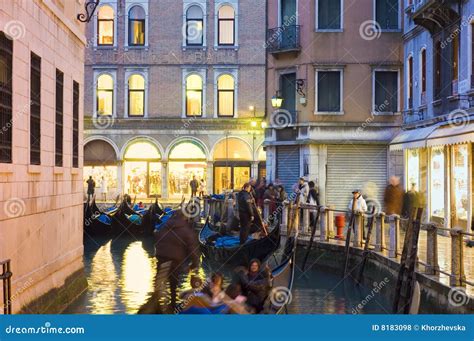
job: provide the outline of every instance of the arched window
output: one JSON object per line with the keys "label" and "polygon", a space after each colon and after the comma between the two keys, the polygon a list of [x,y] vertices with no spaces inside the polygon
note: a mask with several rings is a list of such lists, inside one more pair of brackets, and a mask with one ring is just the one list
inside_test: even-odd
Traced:
{"label": "arched window", "polygon": [[414,107],[413,106],[413,56],[410,55],[408,59],[407,68],[408,69],[407,75],[408,81],[407,79],[408,91],[408,102],[407,104],[409,109]]}
{"label": "arched window", "polygon": [[186,13],[186,45],[191,46],[203,46],[203,13],[201,7],[197,6],[198,5],[194,5],[189,7]]}
{"label": "arched window", "polygon": [[152,143],[145,141],[138,141],[128,146],[125,152],[124,157],[125,160],[157,160],[161,159],[161,155],[158,149]]}
{"label": "arched window", "polygon": [[103,74],[98,77],[97,84],[97,114],[101,116],[113,116],[113,108],[114,86],[114,81],[111,75]]}
{"label": "arched window", "polygon": [[218,14],[218,45],[225,46],[231,46],[235,44],[235,12],[232,6],[228,5],[224,5],[219,9]]}
{"label": "arched window", "polygon": [[217,97],[218,109],[218,116],[234,116],[234,105],[235,85],[234,78],[227,74],[225,74],[218,77],[217,85],[218,99]]}
{"label": "arched window", "polygon": [[203,81],[200,75],[193,74],[186,77],[186,116],[202,116],[202,103]]}
{"label": "arched window", "polygon": [[140,6],[134,6],[129,10],[128,21],[128,26],[129,36],[128,45],[133,46],[141,46],[145,45],[145,17],[146,17],[144,9]]}
{"label": "arched window", "polygon": [[196,143],[192,141],[186,141],[178,144],[174,146],[171,150],[169,154],[169,160],[206,160],[206,155],[201,146]]}
{"label": "arched window", "polygon": [[114,9],[110,6],[105,5],[101,6],[98,12],[97,32],[98,38],[98,45],[103,46],[114,46]]}
{"label": "arched window", "polygon": [[143,76],[138,74],[134,74],[129,77],[128,82],[128,116],[143,116],[145,111],[145,80]]}

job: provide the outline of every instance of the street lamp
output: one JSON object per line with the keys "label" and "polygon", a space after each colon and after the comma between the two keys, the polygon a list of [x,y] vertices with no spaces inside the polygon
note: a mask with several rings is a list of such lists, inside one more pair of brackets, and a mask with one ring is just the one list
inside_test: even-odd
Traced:
{"label": "street lamp", "polygon": [[93,16],[96,9],[99,4],[100,0],[88,0],[88,1],[84,3],[85,13],[80,13],[77,15],[77,19],[81,22],[86,23],[90,22],[90,21]]}
{"label": "street lamp", "polygon": [[283,98],[281,96],[279,91],[277,91],[275,95],[271,98],[272,107],[276,109],[277,109],[281,108],[283,100]]}

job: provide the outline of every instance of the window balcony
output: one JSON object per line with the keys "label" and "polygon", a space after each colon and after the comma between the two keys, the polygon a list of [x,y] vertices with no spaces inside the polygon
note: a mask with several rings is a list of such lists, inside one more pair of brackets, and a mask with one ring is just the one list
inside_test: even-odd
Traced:
{"label": "window balcony", "polygon": [[403,112],[403,123],[405,124],[409,124],[415,122],[424,120],[426,117],[426,109],[420,109],[416,110],[408,110]]}
{"label": "window balcony", "polygon": [[270,29],[267,30],[267,39],[266,44],[267,50],[271,53],[275,55],[289,52],[298,53],[301,51],[300,38],[300,25],[287,25]]}
{"label": "window balcony", "polygon": [[460,15],[449,6],[456,1],[452,0],[447,0],[443,1],[435,0],[422,0],[420,1],[415,1],[413,5],[412,16],[415,24],[424,27],[432,34],[439,32],[441,28],[448,27],[460,19]]}

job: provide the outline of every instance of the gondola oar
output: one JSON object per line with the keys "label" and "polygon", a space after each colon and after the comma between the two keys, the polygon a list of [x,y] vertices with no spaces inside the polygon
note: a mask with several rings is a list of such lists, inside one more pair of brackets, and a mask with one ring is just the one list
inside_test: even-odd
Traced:
{"label": "gondola oar", "polygon": [[375,212],[375,206],[372,206],[371,211],[369,213],[368,228],[364,247],[362,263],[361,264],[359,274],[357,281],[358,285],[359,283],[360,285],[364,270],[370,250],[369,249],[371,234],[373,229]]}
{"label": "gondola oar", "polygon": [[313,222],[312,229],[309,246],[308,247],[303,263],[302,268],[302,272],[306,271],[305,270],[306,263],[310,252],[312,248],[314,238],[316,229],[320,214],[320,207],[318,207],[316,216]]}
{"label": "gondola oar", "polygon": [[350,244],[352,231],[355,227],[355,210],[352,210],[351,216],[346,236],[345,247],[345,253],[346,257],[345,259],[343,273],[343,277],[345,277],[346,276],[349,259],[350,249]]}

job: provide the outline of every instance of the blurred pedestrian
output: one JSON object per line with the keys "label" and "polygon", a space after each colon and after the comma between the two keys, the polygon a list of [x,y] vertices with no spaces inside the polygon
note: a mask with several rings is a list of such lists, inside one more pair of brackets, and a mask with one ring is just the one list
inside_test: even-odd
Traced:
{"label": "blurred pedestrian", "polygon": [[385,211],[386,215],[391,215],[395,214],[400,216],[402,212],[403,203],[404,191],[400,183],[400,177],[393,176],[389,178],[389,183],[386,188],[384,194],[384,201]]}
{"label": "blurred pedestrian", "polygon": [[102,175],[101,184],[101,192],[103,201],[106,202],[107,199],[108,185],[107,179],[103,176]]}
{"label": "blurred pedestrian", "polygon": [[416,183],[411,183],[410,189],[406,192],[403,198],[403,203],[402,216],[406,218],[414,218],[415,213],[417,208],[420,208],[424,206],[423,204],[424,200],[421,195],[417,190]]}
{"label": "blurred pedestrian", "polygon": [[95,185],[96,185],[94,180],[93,180],[92,176],[89,176],[88,180],[86,181],[87,185],[87,199],[89,203],[90,199],[90,198],[94,196],[95,190]]}
{"label": "blurred pedestrian", "polygon": [[196,197],[199,186],[199,184],[197,180],[196,181],[196,176],[193,176],[193,177],[189,184],[191,189],[191,198]]}

